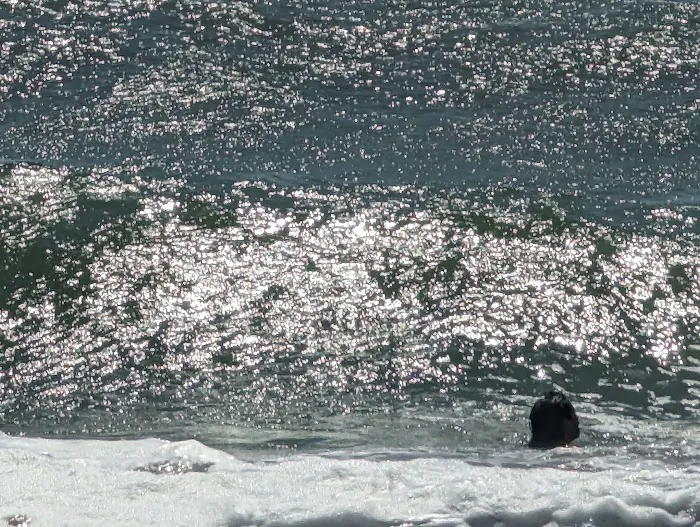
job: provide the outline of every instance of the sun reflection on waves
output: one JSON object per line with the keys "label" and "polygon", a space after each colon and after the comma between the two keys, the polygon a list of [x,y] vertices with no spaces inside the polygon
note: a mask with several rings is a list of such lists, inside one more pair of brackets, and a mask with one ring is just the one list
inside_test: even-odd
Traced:
{"label": "sun reflection on waves", "polygon": [[11,250],[4,253],[3,306],[0,316],[5,351],[2,386],[4,413],[17,416],[42,410],[59,419],[73,411],[125,408],[140,402],[249,420],[294,419],[404,405],[454,405],[465,400],[505,400],[537,390],[543,378],[566,386],[573,392],[602,394],[610,402],[630,400],[629,385],[648,411],[679,410],[668,402],[668,393],[681,394],[684,412],[697,412],[700,402],[692,396],[696,375],[699,257],[696,247],[658,235],[640,235],[570,220],[556,205],[521,199],[502,203],[474,192],[474,199],[412,187],[292,190],[245,183],[219,193],[196,192],[181,182],[151,183],[123,174],[116,178],[97,172],[67,186],[62,172],[20,166],[11,171],[2,194],[2,233]]}

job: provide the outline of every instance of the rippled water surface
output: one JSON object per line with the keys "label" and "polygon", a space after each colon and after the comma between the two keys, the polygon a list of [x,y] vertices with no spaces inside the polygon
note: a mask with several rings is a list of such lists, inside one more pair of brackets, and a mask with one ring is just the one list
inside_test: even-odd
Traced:
{"label": "rippled water surface", "polygon": [[527,411],[535,396],[553,385],[570,392],[585,421],[584,445],[655,444],[700,414],[700,149],[700,5],[696,2],[383,2],[29,1],[0,1],[0,412],[4,430],[46,434],[200,436],[226,445],[323,446],[370,444],[464,448],[523,443]]}

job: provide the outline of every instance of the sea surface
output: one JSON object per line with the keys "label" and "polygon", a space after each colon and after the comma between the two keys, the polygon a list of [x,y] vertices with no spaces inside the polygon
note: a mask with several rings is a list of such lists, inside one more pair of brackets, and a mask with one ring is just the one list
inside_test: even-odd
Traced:
{"label": "sea surface", "polygon": [[[0,0],[0,524],[41,526],[392,527],[692,527],[700,523],[700,5],[699,1],[469,0],[299,0],[279,1],[133,0]],[[565,390],[580,415],[582,434],[575,447],[539,452],[526,449],[528,410],[543,391]]]}

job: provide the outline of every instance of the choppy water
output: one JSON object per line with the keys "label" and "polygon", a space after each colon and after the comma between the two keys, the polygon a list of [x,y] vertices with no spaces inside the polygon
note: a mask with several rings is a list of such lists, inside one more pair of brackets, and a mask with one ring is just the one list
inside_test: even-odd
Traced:
{"label": "choppy water", "polygon": [[[581,415],[583,431],[577,469],[598,459],[614,473],[616,458],[633,467],[642,458],[683,471],[700,461],[695,433],[700,404],[700,5],[696,2],[389,2],[24,1],[0,1],[0,431],[62,437],[197,439],[213,447],[258,459],[282,452],[328,455],[369,450],[383,458],[410,455],[481,459],[519,451],[527,438],[526,415],[535,397],[553,385],[568,391]],[[583,524],[582,516],[497,516],[508,525]],[[475,525],[492,525],[471,509],[496,510],[483,502],[492,489],[458,506]],[[655,492],[669,488],[660,475],[648,483]],[[590,513],[595,526],[612,520]],[[686,502],[695,518],[699,502]]]}

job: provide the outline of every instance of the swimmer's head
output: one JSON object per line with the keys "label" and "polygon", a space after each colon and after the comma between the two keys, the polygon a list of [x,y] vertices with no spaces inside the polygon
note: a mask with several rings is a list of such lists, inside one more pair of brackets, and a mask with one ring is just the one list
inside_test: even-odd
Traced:
{"label": "swimmer's head", "polygon": [[531,410],[529,419],[531,438],[528,446],[532,448],[541,448],[545,449],[568,445],[579,437],[579,420],[571,403],[563,393],[556,391],[551,391],[544,394],[543,398],[537,401]]}

